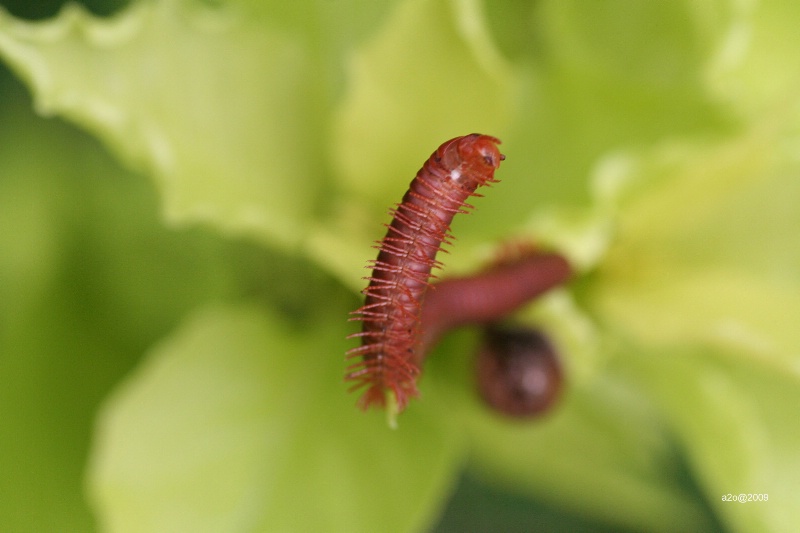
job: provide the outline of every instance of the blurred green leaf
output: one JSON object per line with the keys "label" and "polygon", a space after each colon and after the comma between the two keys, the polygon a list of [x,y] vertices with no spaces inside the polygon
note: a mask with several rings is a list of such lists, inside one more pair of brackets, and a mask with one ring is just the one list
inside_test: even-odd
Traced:
{"label": "blurred green leaf", "polygon": [[96,409],[117,381],[137,363],[141,349],[162,335],[187,308],[228,290],[230,281],[217,255],[224,242],[198,232],[176,234],[166,231],[155,216],[156,198],[146,183],[119,169],[96,143],[60,122],[37,119],[30,111],[30,100],[9,84],[6,71],[0,74],[0,227],[0,394],[0,531],[91,531],[93,520],[83,499],[84,465],[87,456]]}
{"label": "blurred green leaf", "polygon": [[310,193],[319,182],[319,138],[316,133],[314,75],[309,53],[300,37],[287,32],[267,31],[237,5],[215,6],[173,0],[136,3],[111,19],[95,19],[74,4],[67,6],[56,20],[34,24],[16,20],[0,12],[0,50],[9,63],[32,87],[39,112],[66,116],[93,132],[123,159],[152,174],[161,190],[165,218],[172,223],[207,222],[225,230],[251,233],[272,242],[293,243],[300,239],[317,199]]}
{"label": "blurred green leaf", "polygon": [[378,206],[388,205],[397,200],[397,191],[407,185],[424,160],[444,140],[471,132],[500,135],[512,112],[509,100],[513,89],[507,64],[494,48],[486,30],[480,3],[464,0],[445,2],[414,0],[398,5],[374,39],[364,44],[353,57],[350,64],[350,86],[341,105],[337,110],[333,143],[338,174],[351,190],[373,201]]}
{"label": "blurred green leaf", "polygon": [[681,458],[674,450],[670,435],[661,424],[656,410],[627,382],[606,372],[585,385],[568,389],[558,409],[539,424],[525,424],[520,421],[504,421],[484,410],[472,418],[472,440],[475,445],[477,464],[482,475],[505,485],[515,486],[546,502],[557,503],[580,514],[588,513],[599,521],[628,529],[655,532],[686,531],[714,531],[714,519],[697,497],[697,492],[687,481]]}
{"label": "blurred green leaf", "polygon": [[796,246],[795,229],[800,226],[795,200],[800,192],[799,168],[795,158],[779,141],[782,130],[758,128],[718,145],[665,146],[634,161],[627,179],[638,191],[625,201],[615,228],[616,241],[604,261],[587,302],[607,325],[629,332],[647,342],[658,343],[680,339],[733,346],[758,345],[780,354],[778,363],[789,369],[797,365],[800,335],[793,325],[800,313],[800,303],[795,295],[800,286],[800,247]]}
{"label": "blurred green leaf", "polygon": [[331,347],[340,344],[345,330],[336,316],[310,325],[315,335],[300,335],[277,316],[253,308],[208,308],[190,317],[179,330],[153,350],[144,365],[112,399],[102,415],[90,476],[92,498],[103,526],[112,531],[410,531],[425,525],[449,481],[460,454],[451,426],[420,412],[404,418],[401,430],[391,432],[380,417],[366,417],[355,409],[340,380],[330,379],[339,373],[341,360],[327,356]]}
{"label": "blurred green leaf", "polygon": [[[671,345],[655,351],[651,346],[643,358],[641,349],[629,351],[624,361],[625,368],[665,414],[687,457],[695,476],[721,520],[732,531],[754,532],[769,531],[792,531],[800,518],[793,496],[800,467],[796,451],[800,445],[800,429],[796,423],[796,407],[800,402],[799,376],[796,370],[789,372],[772,366],[745,350],[739,351],[732,347],[722,350],[712,346],[683,347]],[[721,501],[726,494],[755,494],[768,496],[768,501]]]}

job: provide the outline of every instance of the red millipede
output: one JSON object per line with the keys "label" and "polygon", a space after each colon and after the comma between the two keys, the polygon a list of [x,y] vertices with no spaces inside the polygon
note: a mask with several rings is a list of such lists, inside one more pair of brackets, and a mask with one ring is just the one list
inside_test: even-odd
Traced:
{"label": "red millipede", "polygon": [[376,243],[380,254],[366,266],[372,270],[368,286],[361,292],[366,296],[364,305],[354,312],[354,319],[364,322],[362,331],[347,338],[361,338],[362,345],[347,351],[347,359],[360,358],[348,367],[345,379],[354,383],[350,391],[366,388],[358,403],[363,410],[373,406],[387,406],[387,399],[400,412],[405,408],[410,398],[418,396],[416,380],[420,373],[420,318],[422,302],[429,283],[432,268],[442,266],[435,258],[443,244],[451,244],[450,224],[456,214],[469,212],[472,207],[465,201],[471,196],[481,196],[475,192],[478,187],[495,182],[494,173],[504,158],[498,148],[499,140],[488,135],[473,134],[449,140],[440,146],[420,169],[402,200],[390,213],[393,217],[385,237]]}

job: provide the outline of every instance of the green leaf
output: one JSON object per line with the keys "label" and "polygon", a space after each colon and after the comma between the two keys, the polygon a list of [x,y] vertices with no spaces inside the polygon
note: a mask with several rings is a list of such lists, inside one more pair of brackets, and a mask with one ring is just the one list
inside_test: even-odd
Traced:
{"label": "green leaf", "polygon": [[[523,210],[522,201],[534,206],[558,203],[585,206],[591,203],[586,180],[597,161],[610,151],[631,145],[639,146],[670,136],[700,131],[712,132],[725,127],[731,120],[709,96],[702,82],[708,67],[708,57],[713,56],[733,23],[724,2],[706,2],[702,8],[692,1],[663,1],[637,2],[623,1],[583,2],[555,0],[539,2],[530,14],[519,13],[529,21],[522,27],[525,53],[518,56],[516,73],[522,81],[520,105],[507,141],[509,158],[503,178],[511,185],[504,191],[498,187],[499,205],[512,212]],[[499,35],[518,27],[508,21],[494,31]],[[715,14],[709,18],[704,9]]]}
{"label": "green leaf", "polygon": [[464,355],[475,350],[476,339],[468,338],[459,344],[438,350],[426,366],[426,375],[449,376],[447,406],[461,406],[460,410],[451,409],[450,417],[459,417],[466,426],[474,460],[471,464],[488,481],[529,494],[538,501],[561,507],[610,527],[646,531],[715,531],[715,519],[698,499],[698,492],[688,478],[684,460],[674,447],[674,441],[653,402],[641,393],[635,381],[609,363],[610,344],[596,324],[578,308],[565,290],[547,296],[513,319],[544,331],[559,354],[566,378],[562,397],[552,410],[539,419],[508,419],[480,404],[476,395],[472,365],[465,365]]}
{"label": "green leaf", "polygon": [[614,228],[615,241],[587,289],[584,300],[611,339],[621,344],[621,358],[614,365],[657,406],[679,441],[704,495],[730,527],[747,531],[790,531],[797,520],[793,505],[780,497],[765,506],[722,502],[722,494],[789,492],[788,484],[800,474],[799,465],[786,451],[797,447],[800,434],[792,422],[800,384],[797,373],[800,336],[795,325],[800,309],[796,295],[800,289],[800,250],[794,229],[800,226],[795,200],[800,192],[796,154],[781,141],[792,130],[793,116],[787,112],[780,121],[768,116],[740,134],[714,143],[666,144],[632,158],[619,175],[605,178],[628,185],[618,188],[619,214]]}
{"label": "green leaf", "polygon": [[682,531],[714,531],[714,519],[685,480],[685,467],[673,448],[670,435],[660,422],[657,411],[628,383],[616,375],[607,372],[579,385],[568,385],[562,402],[542,421],[501,420],[497,415],[483,411],[472,417],[472,439],[475,446],[476,464],[482,475],[495,482],[521,489],[540,500],[560,506],[603,523],[631,530],[659,532]]}
{"label": "green leaf", "polygon": [[388,430],[381,415],[366,416],[356,410],[341,381],[343,360],[335,355],[345,333],[340,320],[335,317],[313,325],[314,335],[299,335],[280,317],[250,307],[209,308],[192,316],[172,336],[154,349],[143,365],[111,400],[102,414],[90,472],[91,497],[104,528],[122,532],[163,530],[202,531],[414,531],[425,525],[451,481],[460,453],[451,426],[421,410],[403,417],[399,431]]}
{"label": "green leaf", "polygon": [[600,278],[587,299],[603,321],[651,343],[681,339],[734,346],[746,344],[763,346],[778,354],[788,369],[797,363],[800,335],[793,322],[800,313],[800,304],[794,296],[800,288],[800,251],[794,231],[800,224],[794,200],[800,192],[796,159],[779,144],[782,131],[757,127],[752,131],[718,144],[694,147],[664,146],[635,160],[628,178],[637,192],[629,194],[615,226],[616,240],[598,273]]}
{"label": "green leaf", "polygon": [[[797,407],[800,403],[800,376],[796,370],[789,372],[765,364],[746,349],[739,351],[698,346],[684,347],[672,345],[659,349],[633,350],[625,358],[627,371],[647,394],[655,399],[684,449],[696,478],[705,491],[710,504],[730,529],[743,532],[794,531],[800,517],[794,496],[800,467],[796,451],[800,445],[800,429],[796,423]],[[769,501],[721,501],[726,494],[750,494],[767,495]]]}
{"label": "green leaf", "polygon": [[156,218],[156,197],[146,183],[121,170],[95,142],[61,122],[35,118],[22,88],[11,84],[6,72],[0,75],[0,231],[0,451],[0,531],[91,531],[94,520],[83,496],[84,470],[95,411],[108,391],[134,365],[142,349],[165,331],[187,308],[227,290],[229,278],[220,266],[220,241],[199,232],[178,234],[166,231]]}
{"label": "green leaf", "polygon": [[381,215],[387,205],[397,202],[417,170],[439,144],[449,138],[474,132],[499,135],[509,120],[512,109],[509,102],[513,87],[509,75],[508,66],[494,48],[486,29],[480,4],[472,0],[435,1],[429,0],[413,0],[397,5],[375,38],[362,45],[350,61],[350,85],[336,114],[333,142],[336,173],[349,190],[376,204]]}
{"label": "green leaf", "polygon": [[314,128],[314,75],[309,54],[300,37],[289,32],[267,31],[239,5],[212,6],[174,0],[162,2],[138,2],[110,20],[96,19],[71,3],[56,20],[38,23],[22,22],[0,11],[0,53],[31,86],[39,112],[64,116],[89,129],[125,160],[154,176],[162,195],[164,216],[172,223],[207,222],[227,231],[254,233],[257,237],[284,244],[298,241],[311,215],[315,199],[311,193],[319,182],[319,151]]}
{"label": "green leaf", "polygon": [[[765,114],[783,114],[787,112],[785,106],[795,100],[800,88],[800,79],[796,69],[791,67],[797,63],[797,49],[793,42],[794,32],[800,22],[800,12],[792,2],[771,1],[762,3],[742,2],[729,2],[737,14],[737,19],[729,30],[724,44],[715,63],[711,65],[706,77],[707,84],[717,97],[731,105],[737,113],[749,120],[756,120]],[[790,106],[789,112],[798,120],[798,108]]]}
{"label": "green leaf", "polygon": [[576,0],[543,2],[541,12],[549,23],[540,27],[547,36],[546,49],[567,69],[602,78],[617,78],[658,91],[664,90],[683,91],[702,82],[702,73],[723,51],[731,32],[745,21],[744,16],[747,11],[740,2],[725,0],[713,0],[699,4],[690,0],[639,2],[628,0],[609,0],[588,5]]}

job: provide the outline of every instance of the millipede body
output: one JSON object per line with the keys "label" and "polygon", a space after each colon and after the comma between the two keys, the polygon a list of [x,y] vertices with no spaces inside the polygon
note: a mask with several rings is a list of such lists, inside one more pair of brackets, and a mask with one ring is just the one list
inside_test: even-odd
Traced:
{"label": "millipede body", "polygon": [[420,169],[402,200],[390,213],[393,217],[385,237],[377,242],[378,256],[366,266],[372,270],[367,287],[362,291],[366,298],[364,305],[354,312],[354,319],[363,322],[362,331],[349,337],[361,339],[361,345],[348,351],[348,359],[356,359],[347,369],[346,380],[353,383],[351,390],[364,390],[358,404],[364,409],[374,406],[390,407],[397,412],[403,411],[410,398],[418,396],[417,379],[420,373],[421,307],[433,268],[441,265],[435,258],[443,245],[451,242],[450,225],[456,213],[465,213],[473,207],[465,202],[479,187],[496,181],[493,175],[504,157],[498,149],[499,140],[488,135],[473,134],[449,140],[440,146]]}

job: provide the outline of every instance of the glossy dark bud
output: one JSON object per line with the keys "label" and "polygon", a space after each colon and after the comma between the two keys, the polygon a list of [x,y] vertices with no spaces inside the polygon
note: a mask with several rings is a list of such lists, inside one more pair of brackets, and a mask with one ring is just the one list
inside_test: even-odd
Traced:
{"label": "glossy dark bud", "polygon": [[520,326],[506,326],[492,325],[486,329],[484,338],[478,352],[477,363],[477,378],[479,394],[490,407],[510,417],[522,418],[540,415],[552,407],[560,395],[563,382],[563,372],[555,350],[542,333],[534,329]]}

